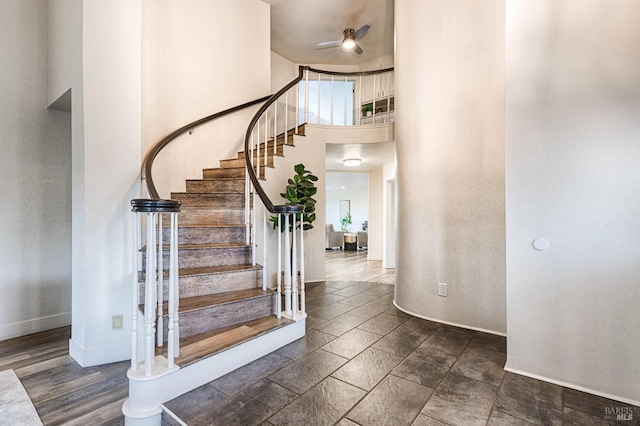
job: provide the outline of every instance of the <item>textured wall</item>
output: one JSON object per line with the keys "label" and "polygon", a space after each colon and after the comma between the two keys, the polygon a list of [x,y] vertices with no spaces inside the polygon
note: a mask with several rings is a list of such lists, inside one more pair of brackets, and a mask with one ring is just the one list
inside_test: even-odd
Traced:
{"label": "textured wall", "polygon": [[[640,227],[638,217],[640,210],[640,26],[640,3],[636,1],[589,0],[585,1],[559,0],[532,1],[508,0],[506,9],[507,137],[506,189],[507,205],[508,368],[640,404],[640,248]],[[547,251],[537,251],[531,246],[535,238],[546,238],[550,244]]]}
{"label": "textured wall", "polygon": [[[402,309],[424,317],[500,333],[506,333],[505,278],[504,195],[504,7],[503,1],[447,0],[408,0],[395,3],[396,30],[395,83],[397,112],[396,130],[398,221],[395,303]],[[438,296],[438,282],[448,284],[449,294],[446,298]]]}
{"label": "textured wall", "polygon": [[3,2],[0,17],[0,53],[2,65],[0,69],[0,175],[0,192],[2,199],[0,206],[0,290],[3,300],[0,316],[0,340],[69,324],[71,307],[71,116],[67,113],[47,110],[47,3],[39,0],[8,0]]}

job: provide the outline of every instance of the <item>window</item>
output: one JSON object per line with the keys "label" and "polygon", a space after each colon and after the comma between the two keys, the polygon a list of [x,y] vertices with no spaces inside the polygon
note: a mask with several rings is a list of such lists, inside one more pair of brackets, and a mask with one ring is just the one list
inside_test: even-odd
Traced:
{"label": "window", "polygon": [[[351,80],[344,81],[318,80],[308,80],[308,122],[312,123],[330,125],[354,125],[354,93],[355,81]],[[305,96],[307,92],[306,86],[307,82],[304,80],[299,83],[299,123],[305,123]]]}

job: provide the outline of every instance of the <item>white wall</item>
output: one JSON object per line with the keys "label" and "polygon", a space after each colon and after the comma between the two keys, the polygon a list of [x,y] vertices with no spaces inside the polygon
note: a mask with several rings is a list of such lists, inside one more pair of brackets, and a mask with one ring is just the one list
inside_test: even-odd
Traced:
{"label": "white wall", "polygon": [[382,257],[382,264],[383,268],[395,268],[396,238],[396,234],[397,224],[396,220],[397,214],[396,189],[396,160],[383,166],[383,174],[382,178],[383,192],[383,213],[382,248],[383,252]]}
{"label": "white wall", "polygon": [[[585,1],[555,0],[535,1],[508,0],[506,10],[507,141],[506,145],[508,354],[507,369],[524,373],[640,405],[640,261],[640,227],[637,222],[640,205],[640,144],[638,138],[640,134],[640,30],[640,3],[636,1],[589,0]],[[535,238],[546,238],[551,245],[547,251],[537,251],[531,246]]]}
{"label": "white wall", "polygon": [[275,93],[298,76],[298,67],[294,63],[272,51],[271,54],[271,92]]}
{"label": "white wall", "polygon": [[47,110],[47,3],[40,0],[8,0],[3,2],[0,17],[0,55],[2,59],[0,70],[0,136],[2,151],[0,158],[0,191],[2,198],[0,205],[0,221],[2,228],[0,243],[0,292],[3,296],[3,307],[0,311],[0,340],[71,324],[71,116],[67,113]]}
{"label": "white wall", "polygon": [[384,208],[384,197],[383,168],[381,167],[370,170],[369,177],[369,189],[368,194],[370,205],[369,216],[368,241],[368,249],[367,256],[368,260],[383,260]]}
{"label": "white wall", "polygon": [[126,321],[124,330],[111,330],[111,316],[123,314],[128,319],[131,311],[131,251],[133,247],[133,229],[129,201],[139,195],[139,181],[141,118],[140,69],[141,11],[140,2],[122,0],[108,3],[88,2],[83,5],[82,61],[82,113],[74,117],[82,121],[83,137],[73,136],[73,196],[73,317],[70,353],[83,367],[128,358],[130,354],[130,321]]}
{"label": "white wall", "polygon": [[[181,126],[206,116],[270,94],[270,28],[269,5],[257,0],[215,1],[192,0],[184,2],[172,0],[142,0],[143,8],[142,105],[142,150],[143,154],[162,137]],[[180,137],[160,153],[154,166],[154,180],[161,196],[168,197],[171,191],[184,191],[185,178],[201,179],[203,168],[218,167],[218,160],[235,157],[237,151],[242,150],[247,123],[258,108],[255,107],[196,129],[194,134]]]}
{"label": "white wall", "polygon": [[[504,2],[497,0],[407,0],[395,3],[396,52],[395,57],[396,131],[398,222],[395,302],[401,309],[428,318],[498,333],[506,333],[504,202]],[[438,282],[448,284],[448,297],[438,297]]]}

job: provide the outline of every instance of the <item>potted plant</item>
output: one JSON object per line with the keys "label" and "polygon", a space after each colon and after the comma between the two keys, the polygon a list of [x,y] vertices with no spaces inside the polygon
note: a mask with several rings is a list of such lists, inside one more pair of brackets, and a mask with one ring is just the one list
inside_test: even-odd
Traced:
{"label": "potted plant", "polygon": [[347,213],[347,215],[341,219],[341,230],[346,233],[347,232],[349,232],[349,227],[352,223],[352,217],[350,213]]}
{"label": "potted plant", "polygon": [[[303,230],[308,230],[313,228],[312,223],[316,220],[315,208],[316,200],[312,197],[318,192],[314,182],[318,181],[318,177],[312,174],[310,171],[306,170],[304,164],[297,164],[294,168],[295,174],[290,178],[284,192],[279,194],[288,201],[287,205],[302,205],[304,208],[301,219],[298,214],[296,222],[296,228],[299,228],[301,222],[303,225]],[[278,225],[278,217],[273,215],[270,219],[275,230]],[[281,232],[284,232],[284,222],[282,222],[280,228]],[[289,231],[293,230],[291,222]]]}
{"label": "potted plant", "polygon": [[369,116],[371,115],[373,111],[373,107],[371,104],[367,104],[367,105],[362,106],[362,116]]}

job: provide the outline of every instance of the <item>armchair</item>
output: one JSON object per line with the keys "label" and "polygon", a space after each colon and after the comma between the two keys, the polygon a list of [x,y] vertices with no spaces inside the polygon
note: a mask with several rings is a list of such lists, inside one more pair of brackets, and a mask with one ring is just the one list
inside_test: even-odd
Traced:
{"label": "armchair", "polygon": [[340,231],[335,231],[333,225],[334,224],[325,224],[325,238],[326,242],[325,247],[327,249],[331,249],[335,247],[342,248],[344,240],[344,233]]}

